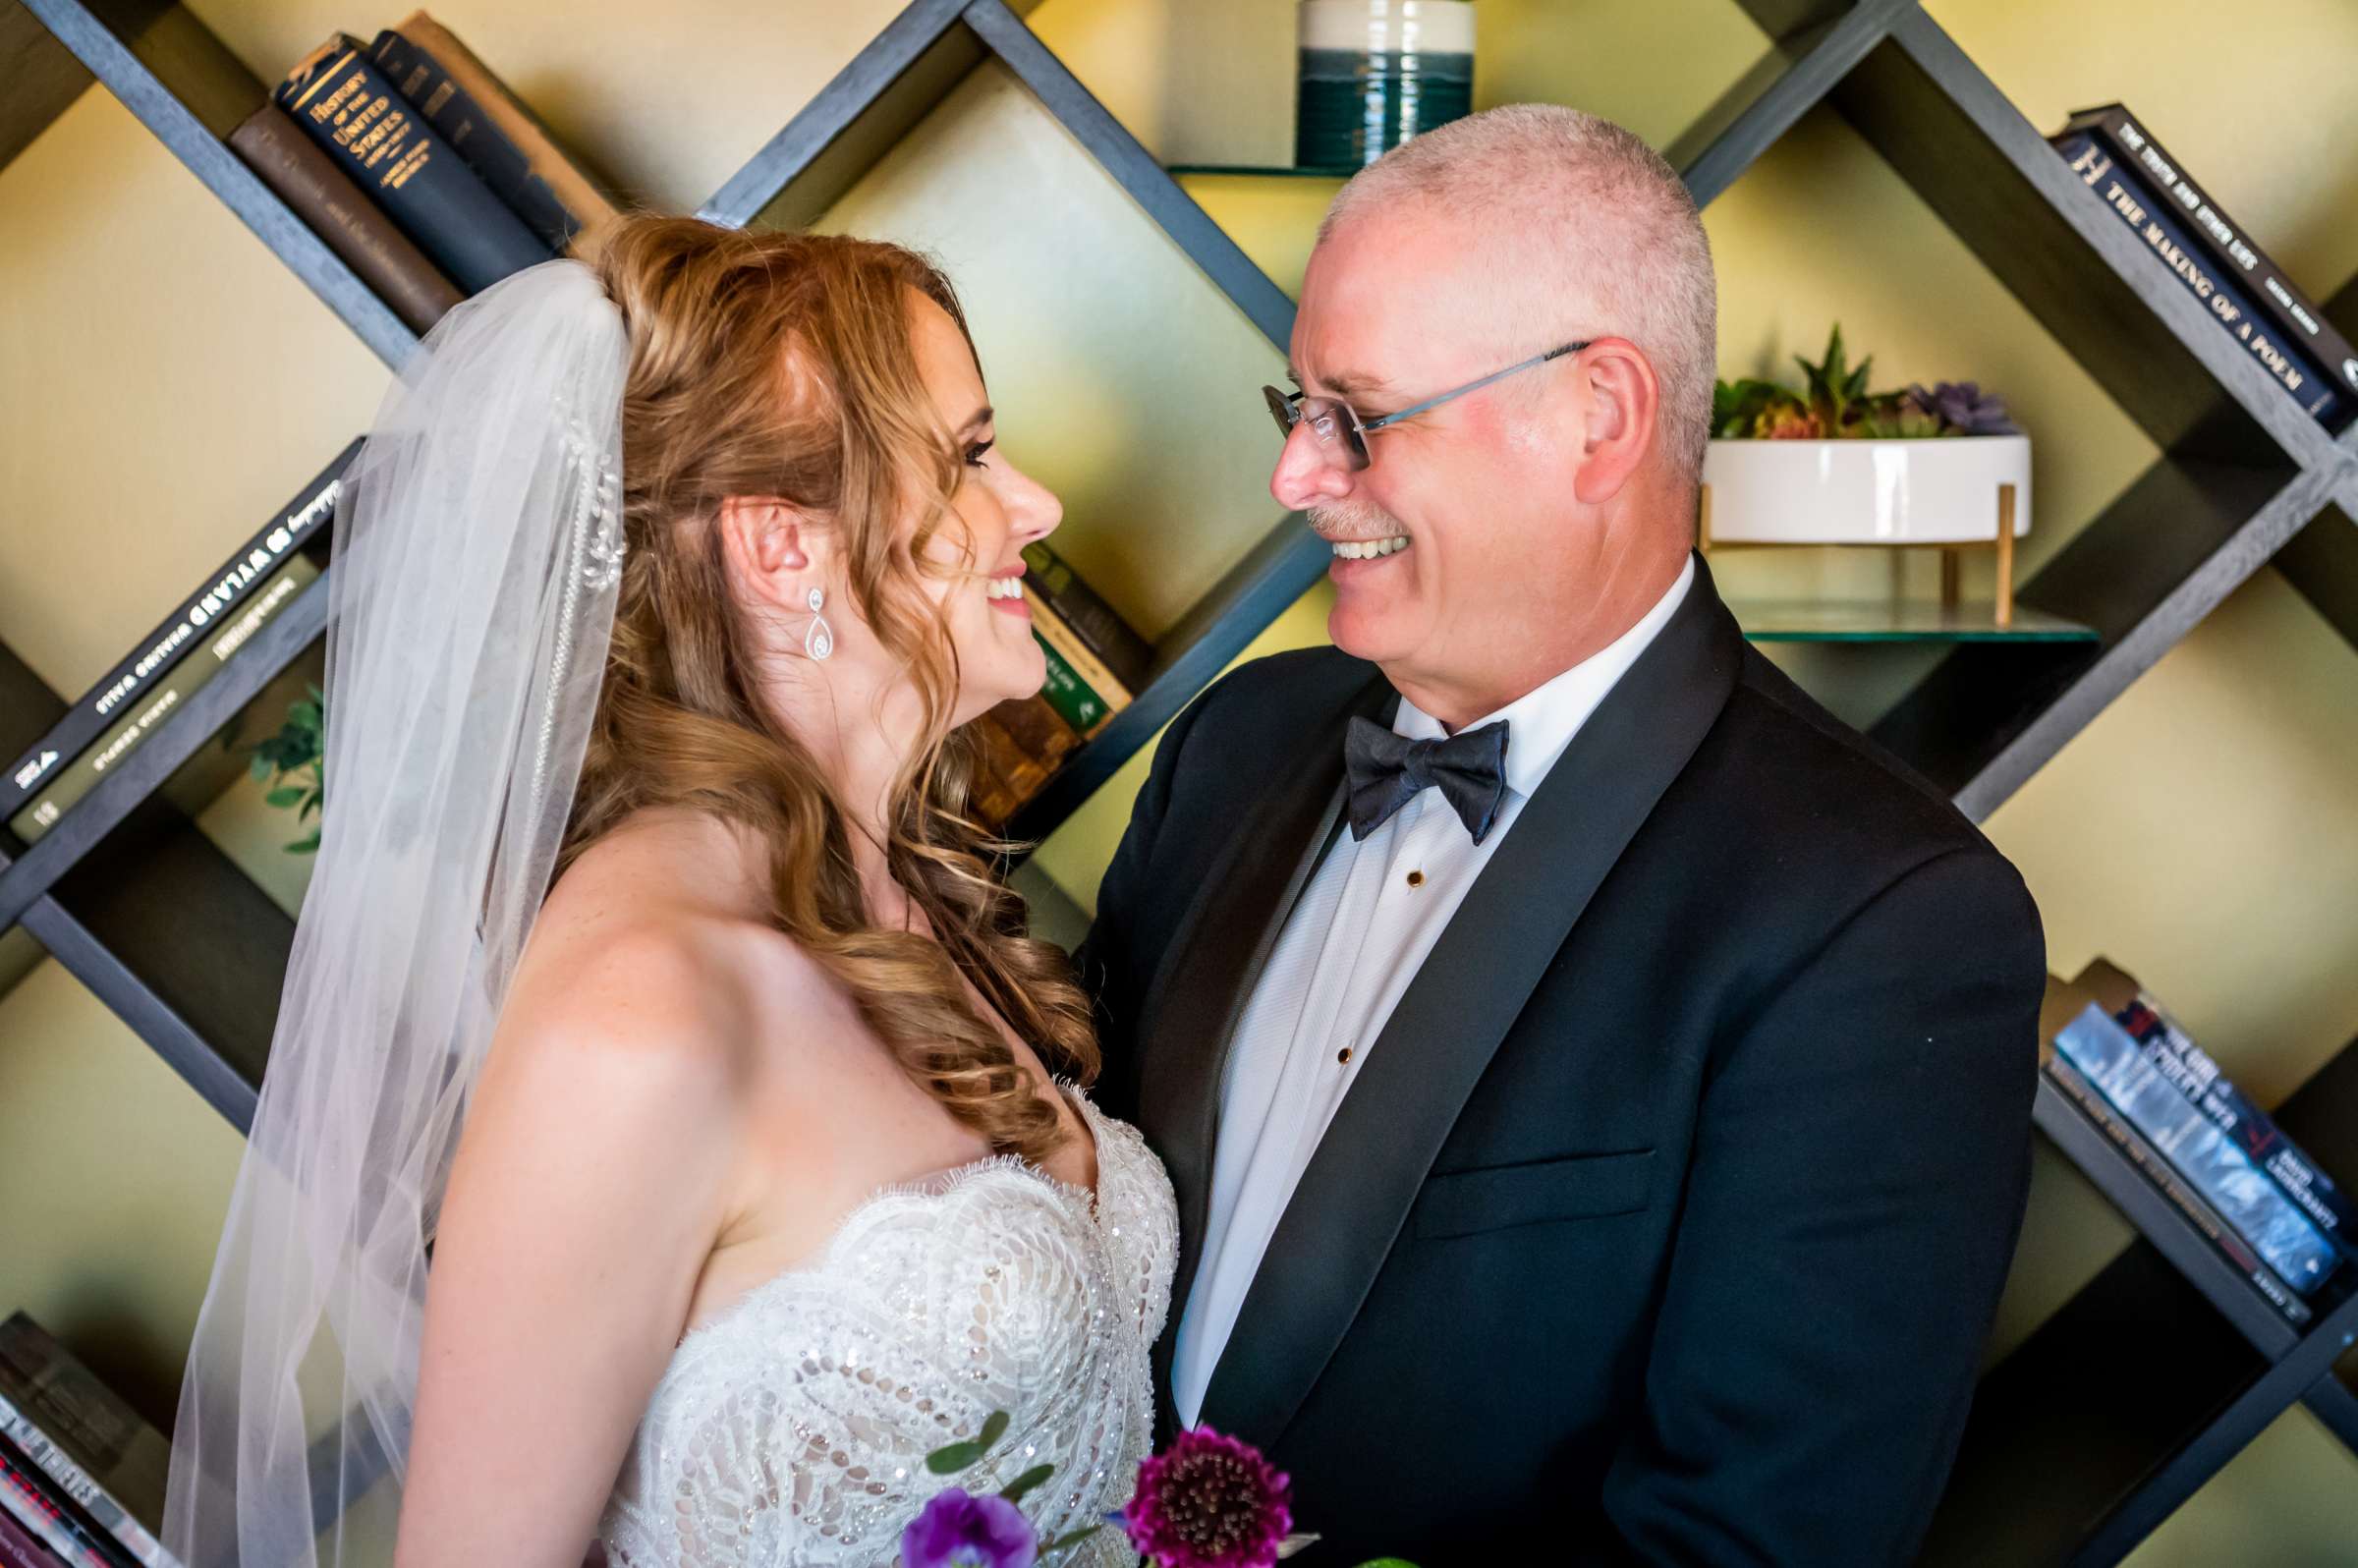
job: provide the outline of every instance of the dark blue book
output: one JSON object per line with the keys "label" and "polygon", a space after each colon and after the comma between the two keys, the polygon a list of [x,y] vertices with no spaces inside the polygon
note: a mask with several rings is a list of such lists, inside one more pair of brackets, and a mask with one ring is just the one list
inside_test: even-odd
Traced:
{"label": "dark blue book", "polygon": [[231,612],[283,566],[287,557],[323,530],[332,517],[341,486],[339,478],[359,448],[357,440],[335,459],[119,663],[76,701],[0,778],[0,822],[14,815],[191,652],[201,645],[212,623]]}
{"label": "dark blue book", "polygon": [[2218,1069],[2218,1065],[2153,998],[2142,991],[2116,1019],[2141,1044],[2161,1074],[2237,1145],[2346,1256],[2358,1256],[2358,1208],[2336,1184]]}
{"label": "dark blue book", "polygon": [[297,66],[277,90],[275,99],[410,239],[464,291],[473,294],[525,267],[550,259],[554,253],[392,86],[357,39],[339,33]]}
{"label": "dark blue book", "polygon": [[2211,263],[2179,220],[2174,203],[2158,196],[2093,133],[2081,130],[2051,139],[2051,142],[2119,221],[2140,237],[2179,279],[2188,292],[2207,305],[2213,316],[2322,426],[2337,433],[2358,410],[2358,396],[2346,394],[2338,381],[2270,320],[2236,282]]}
{"label": "dark blue book", "polygon": [[371,58],[392,85],[492,191],[552,252],[562,252],[584,225],[582,217],[569,211],[545,180],[533,172],[523,150],[511,140],[474,97],[425,50],[390,28],[380,32],[368,47]]}
{"label": "dark blue book", "polygon": [[2241,1148],[2166,1079],[2144,1045],[2101,1005],[2092,1002],[2054,1036],[2054,1053],[2075,1068],[2289,1288],[2303,1297],[2313,1295],[2333,1273],[2343,1259],[2331,1242]]}

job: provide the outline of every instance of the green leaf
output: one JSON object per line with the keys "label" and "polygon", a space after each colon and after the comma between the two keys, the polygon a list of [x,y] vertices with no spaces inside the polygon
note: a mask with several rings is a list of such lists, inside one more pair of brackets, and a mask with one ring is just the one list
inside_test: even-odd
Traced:
{"label": "green leaf", "polygon": [[301,855],[314,854],[320,848],[320,834],[315,830],[305,839],[289,843],[284,846],[286,852]]}
{"label": "green leaf", "polygon": [[256,748],[250,760],[249,773],[255,782],[266,782],[274,771],[270,762]]}
{"label": "green leaf", "polygon": [[949,1476],[970,1468],[981,1461],[991,1446],[1003,1436],[1010,1423],[1010,1416],[1005,1411],[993,1411],[985,1420],[976,1439],[949,1444],[933,1451],[926,1457],[926,1468],[935,1475]]}
{"label": "green leaf", "polygon": [[1042,1464],[1025,1472],[1003,1487],[999,1495],[1010,1503],[1020,1502],[1023,1497],[1048,1480],[1053,1475],[1054,1465]]}
{"label": "green leaf", "polygon": [[1395,1557],[1387,1557],[1372,1560],[1359,1566],[1359,1568],[1416,1568],[1416,1565]]}
{"label": "green leaf", "polygon": [[1043,1559],[1049,1554],[1077,1545],[1095,1536],[1105,1528],[1101,1523],[1055,1538],[1041,1544],[1039,1554]]}
{"label": "green leaf", "polygon": [[297,806],[304,798],[306,791],[299,785],[284,785],[269,791],[265,797],[265,803],[275,809],[285,809]]}
{"label": "green leaf", "polygon": [[289,710],[289,721],[307,730],[317,730],[323,723],[322,710],[316,702],[307,700],[292,704]]}
{"label": "green leaf", "polygon": [[314,704],[318,704],[323,708],[325,700],[323,692],[317,685],[307,682],[306,689]]}

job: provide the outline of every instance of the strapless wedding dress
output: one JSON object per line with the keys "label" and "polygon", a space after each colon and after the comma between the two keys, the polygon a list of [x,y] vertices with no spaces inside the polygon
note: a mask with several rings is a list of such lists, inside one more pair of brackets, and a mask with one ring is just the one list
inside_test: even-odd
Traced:
{"label": "strapless wedding dress", "polygon": [[[815,1260],[764,1284],[682,1340],[658,1384],[598,1528],[612,1568],[883,1568],[896,1560],[901,1531],[939,1488],[994,1491],[1037,1464],[1053,1464],[1055,1475],[1021,1503],[1044,1540],[1093,1525],[1129,1501],[1139,1464],[1151,1450],[1151,1350],[1165,1317],[1178,1240],[1169,1179],[1139,1134],[1073,1094],[1097,1150],[1097,1194],[1061,1183],[1012,1154],[974,1163],[919,1186],[882,1191],[850,1213]],[[1011,1426],[982,1467],[946,1481],[925,1471],[926,1452],[976,1435],[992,1411],[1006,1411]],[[1135,1564],[1119,1527],[1110,1526],[1061,1563]]]}

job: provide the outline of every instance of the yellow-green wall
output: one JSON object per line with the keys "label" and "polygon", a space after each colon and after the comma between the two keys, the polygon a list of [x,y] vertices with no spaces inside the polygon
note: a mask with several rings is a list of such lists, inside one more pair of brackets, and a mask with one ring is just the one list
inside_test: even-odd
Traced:
{"label": "yellow-green wall", "polygon": [[[89,92],[0,174],[0,636],[60,691],[78,692],[371,415],[386,371],[108,95]],[[2263,572],[2074,742],[1988,824],[2038,894],[2058,972],[2103,952],[2146,978],[2263,1102],[2282,1096],[2358,1029],[2358,658],[2271,572]],[[1262,486],[1269,443],[1254,388],[1280,361],[1001,73],[984,70],[852,192],[827,223],[920,242],[944,258],[968,295],[1009,446],[1067,498],[1066,553],[1145,630],[1165,628],[1277,515]],[[0,1308],[28,1307],[161,1418],[167,1414],[239,1150],[235,1136],[56,964],[41,960],[0,999]],[[1830,113],[1809,117],[1706,214],[1721,272],[1723,367],[1773,370],[1839,319],[1884,382],[1971,377],[2001,388],[2038,445],[2033,570],[2154,457],[2151,444],[1878,158]],[[1933,14],[2043,130],[2088,102],[2128,100],[2317,294],[2358,273],[2358,119],[2345,85],[2358,21],[2347,0],[2253,0],[2222,54],[2212,0],[1938,0]],[[657,9],[591,0],[557,9],[452,0],[436,9],[578,148],[648,202],[692,209],[898,10],[891,0],[676,0]],[[1290,8],[1278,0],[1045,0],[1033,23],[1105,104],[1166,161],[1284,162],[1290,147]],[[1613,116],[1666,145],[1768,47],[1730,0],[1482,0],[1479,97],[1564,100]],[[2138,1564],[2358,1561],[2358,1465],[2295,1411],[2161,1531]],[[2123,1245],[2126,1228],[2063,1162],[2045,1153],[1995,1349],[2013,1343]],[[1188,187],[1281,286],[1295,286],[1327,184],[1199,177]],[[311,0],[196,0],[192,7],[265,81],[335,28],[365,31],[392,20]],[[1845,715],[1870,719],[1924,667],[1920,651],[1802,649],[1777,654]],[[1141,756],[1042,848],[1039,865],[1086,906],[1145,767]],[[240,786],[203,813],[202,826],[291,908],[302,887],[280,822]],[[1726,561],[1738,591],[1873,591],[1881,565],[1825,553]],[[1323,596],[1315,591],[1256,644],[1256,652],[1323,637]],[[21,936],[0,947],[0,977],[28,967]]]}

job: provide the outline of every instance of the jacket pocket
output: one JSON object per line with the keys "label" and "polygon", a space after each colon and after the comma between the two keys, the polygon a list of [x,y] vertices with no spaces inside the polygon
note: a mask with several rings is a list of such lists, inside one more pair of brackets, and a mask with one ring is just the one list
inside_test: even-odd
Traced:
{"label": "jacket pocket", "polygon": [[1416,1204],[1413,1217],[1416,1236],[1424,1240],[1467,1235],[1549,1221],[1605,1216],[1639,1210],[1648,1205],[1653,1149],[1579,1155],[1513,1165],[1429,1176]]}

